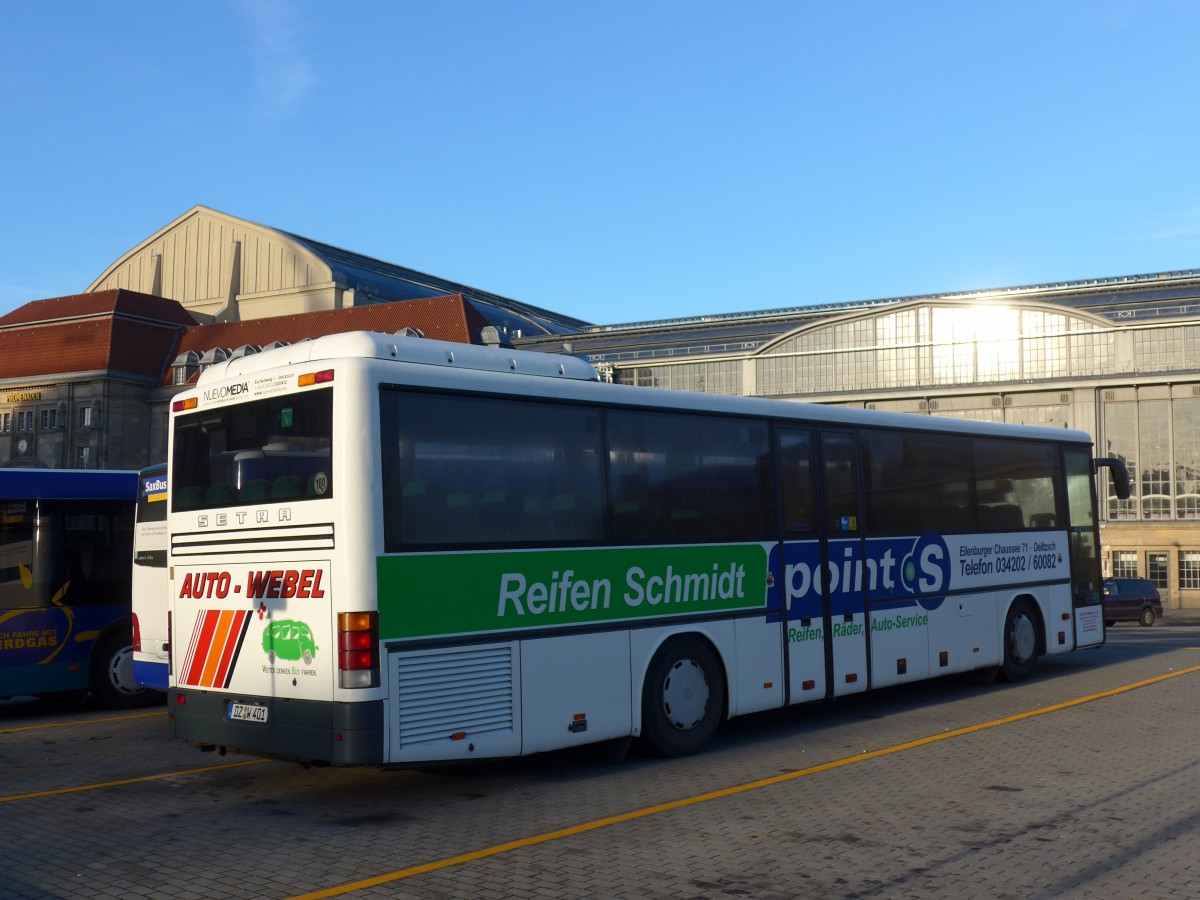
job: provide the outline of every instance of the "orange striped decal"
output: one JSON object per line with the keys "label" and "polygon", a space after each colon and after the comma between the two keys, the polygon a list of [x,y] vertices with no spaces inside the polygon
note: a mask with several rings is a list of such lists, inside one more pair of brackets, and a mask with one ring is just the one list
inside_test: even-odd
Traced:
{"label": "orange striped decal", "polygon": [[196,618],[188,651],[181,668],[184,685],[214,688],[227,688],[252,615],[251,611],[215,610],[201,610]]}

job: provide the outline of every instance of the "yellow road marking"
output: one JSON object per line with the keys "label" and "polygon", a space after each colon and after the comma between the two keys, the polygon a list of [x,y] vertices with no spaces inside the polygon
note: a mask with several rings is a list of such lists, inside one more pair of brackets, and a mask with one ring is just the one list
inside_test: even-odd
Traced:
{"label": "yellow road marking", "polygon": [[377,886],[487,858],[523,848],[551,842],[662,813],[769,787],[823,772],[879,758],[958,737],[1060,711],[1162,682],[1183,675],[1200,672],[1200,666],[1194,666],[1081,698],[979,724],[953,730],[759,780],[603,818],[550,832],[532,836],[346,884],[296,896],[289,900],[319,900]]}
{"label": "yellow road marking", "polygon": [[165,716],[165,711],[161,711],[109,717],[36,724],[4,729],[0,729],[0,735],[49,728],[128,720],[151,717],[156,715]]}
{"label": "yellow road marking", "polygon": [[58,795],[76,793],[160,780],[173,777],[201,774],[209,772],[248,766],[269,762],[269,760],[260,758],[180,771],[169,772],[99,783],[0,797],[0,804],[18,801],[35,799]]}

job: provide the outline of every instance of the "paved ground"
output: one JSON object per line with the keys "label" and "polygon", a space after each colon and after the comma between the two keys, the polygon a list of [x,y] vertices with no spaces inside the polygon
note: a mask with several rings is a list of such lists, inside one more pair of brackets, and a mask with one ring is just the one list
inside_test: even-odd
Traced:
{"label": "paved ground", "polygon": [[991,686],[960,677],[738,720],[702,755],[672,762],[634,756],[618,764],[579,752],[449,769],[393,773],[319,769],[201,753],[167,739],[161,708],[124,714],[50,709],[34,701],[0,702],[0,833],[6,837],[2,897],[284,898],[327,889],[354,897],[647,897],[1200,898],[1200,670],[1200,626],[1155,627],[1117,626],[1106,647],[1045,662],[1034,679],[1017,686]]}

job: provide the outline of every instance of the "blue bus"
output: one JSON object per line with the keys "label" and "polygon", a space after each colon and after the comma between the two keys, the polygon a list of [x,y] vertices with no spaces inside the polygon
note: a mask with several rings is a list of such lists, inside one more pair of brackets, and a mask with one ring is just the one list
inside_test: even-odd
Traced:
{"label": "blue bus", "polygon": [[137,471],[62,470],[17,468],[0,470],[0,697],[32,694],[37,696],[90,695],[98,703],[115,709],[139,705],[145,690],[134,681],[131,633],[131,581],[134,516],[138,485]]}

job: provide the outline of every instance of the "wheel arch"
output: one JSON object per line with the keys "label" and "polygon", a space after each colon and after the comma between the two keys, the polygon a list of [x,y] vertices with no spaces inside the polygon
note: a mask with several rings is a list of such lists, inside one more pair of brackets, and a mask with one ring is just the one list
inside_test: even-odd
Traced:
{"label": "wheel arch", "polygon": [[1009,612],[1015,604],[1023,601],[1031,604],[1035,612],[1034,623],[1037,627],[1037,651],[1040,656],[1045,656],[1047,652],[1047,640],[1046,636],[1049,632],[1049,624],[1046,617],[1045,605],[1034,593],[1027,591],[1020,591],[1012,595],[1002,609],[999,621],[1003,624],[1007,619]]}
{"label": "wheel arch", "polygon": [[89,671],[98,663],[98,654],[100,649],[107,642],[109,638],[118,633],[127,633],[132,641],[132,613],[121,617],[111,622],[102,629],[98,631],[89,651],[88,659]]}
{"label": "wheel arch", "polygon": [[633,706],[632,715],[635,735],[640,733],[643,714],[643,707],[647,674],[656,655],[669,641],[678,638],[693,637],[706,642],[719,662],[726,687],[721,716],[722,722],[730,719],[731,699],[734,695],[735,683],[735,674],[728,660],[734,646],[732,631],[728,637],[715,635],[714,629],[698,626],[686,630],[657,632],[652,638],[644,641],[635,641],[635,649],[631,647],[631,689]]}

